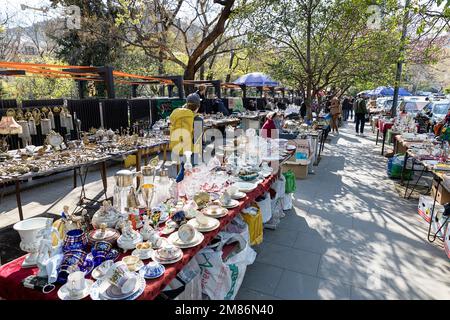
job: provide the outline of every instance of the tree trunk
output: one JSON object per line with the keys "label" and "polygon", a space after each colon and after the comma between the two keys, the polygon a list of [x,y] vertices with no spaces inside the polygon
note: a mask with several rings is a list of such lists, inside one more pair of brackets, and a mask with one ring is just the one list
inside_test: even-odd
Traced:
{"label": "tree trunk", "polygon": [[225,82],[228,83],[231,81],[231,76],[233,65],[233,63],[235,55],[234,50],[230,52],[229,69],[228,73],[227,73]]}
{"label": "tree trunk", "polygon": [[306,110],[307,114],[306,115],[308,120],[312,120],[312,112],[311,108],[312,102],[312,98],[311,93],[313,85],[313,77],[311,69],[311,44],[312,22],[312,1],[314,0],[309,0],[309,3],[307,11],[307,30],[306,49],[307,79],[307,83],[306,102],[305,100],[306,106]]}

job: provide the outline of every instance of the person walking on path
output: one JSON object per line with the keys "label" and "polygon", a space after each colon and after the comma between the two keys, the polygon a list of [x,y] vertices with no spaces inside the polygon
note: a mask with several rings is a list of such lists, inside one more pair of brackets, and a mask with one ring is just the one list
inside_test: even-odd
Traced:
{"label": "person walking on path", "polygon": [[338,128],[338,120],[341,112],[340,107],[340,102],[338,98],[337,97],[333,97],[331,100],[330,108],[330,112],[332,116],[331,123],[331,127],[333,134],[334,132],[339,133]]}
{"label": "person walking on path", "polygon": [[351,109],[352,111],[353,106],[351,103],[350,98],[351,97],[345,97],[342,105],[343,113],[343,119],[344,121],[348,121],[349,116]]}
{"label": "person walking on path", "polygon": [[359,97],[356,101],[354,106],[356,125],[356,135],[359,136],[363,136],[364,138],[364,133],[365,117],[368,112],[367,109],[367,105],[365,100],[363,97]]}

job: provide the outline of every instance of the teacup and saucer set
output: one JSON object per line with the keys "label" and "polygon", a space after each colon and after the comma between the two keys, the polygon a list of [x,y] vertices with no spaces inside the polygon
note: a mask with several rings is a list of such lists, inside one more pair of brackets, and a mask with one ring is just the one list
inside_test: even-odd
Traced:
{"label": "teacup and saucer set", "polygon": [[221,197],[220,200],[220,204],[225,208],[234,208],[239,206],[239,201],[232,198],[228,190],[225,190],[225,191]]}
{"label": "teacup and saucer set", "polygon": [[155,250],[152,259],[157,262],[161,264],[171,264],[175,263],[179,261],[183,258],[183,254],[182,250],[178,247],[174,245],[170,244],[165,244],[161,249]]}
{"label": "teacup and saucer set", "polygon": [[103,278],[114,263],[114,261],[112,260],[106,260],[94,269],[91,274],[92,278],[93,278],[96,280]]}
{"label": "teacup and saucer set", "polygon": [[232,199],[236,200],[240,200],[246,197],[246,193],[239,191],[239,189],[235,186],[234,185],[229,187],[228,188],[227,190],[231,198]]}
{"label": "teacup and saucer set", "polygon": [[228,210],[218,205],[212,205],[210,206],[209,206],[202,211],[204,215],[208,216],[209,217],[218,218],[226,216],[228,214]]}
{"label": "teacup and saucer set", "polygon": [[68,275],[67,283],[62,286],[57,292],[58,296],[61,300],[79,300],[83,299],[89,295],[92,287],[94,283],[92,280],[85,278],[85,273],[81,271],[76,271]]}
{"label": "teacup and saucer set", "polygon": [[92,287],[90,295],[93,300],[134,300],[142,294],[146,285],[145,278],[134,272],[130,272],[127,263],[120,261],[113,264],[102,279],[97,280]]}
{"label": "teacup and saucer set", "polygon": [[197,231],[202,232],[208,232],[212,231],[216,229],[220,226],[220,222],[218,219],[210,217],[205,216],[202,212],[199,212],[196,217],[197,218],[191,219],[188,223],[188,224],[193,226]]}
{"label": "teacup and saucer set", "polygon": [[194,247],[198,245],[203,242],[204,238],[203,234],[197,231],[192,225],[188,224],[183,224],[185,225],[180,226],[179,230],[168,237],[168,242],[180,248],[189,248]]}
{"label": "teacup and saucer set", "polygon": [[155,261],[151,261],[146,265],[142,268],[140,269],[139,274],[143,277],[148,280],[155,279],[161,277],[165,272],[165,267],[161,264]]}
{"label": "teacup and saucer set", "polygon": [[178,223],[172,220],[167,220],[165,224],[164,228],[161,229],[161,234],[166,235],[168,235],[174,232],[175,232],[178,227]]}
{"label": "teacup and saucer set", "polygon": [[132,255],[128,256],[126,256],[122,258],[122,262],[124,262],[128,268],[129,271],[132,272],[137,272],[141,268],[145,265],[144,264],[140,258],[136,256]]}
{"label": "teacup and saucer set", "polygon": [[136,248],[132,253],[133,256],[137,256],[139,259],[143,260],[150,259],[153,253],[153,251],[152,246],[150,242],[141,242],[136,245]]}

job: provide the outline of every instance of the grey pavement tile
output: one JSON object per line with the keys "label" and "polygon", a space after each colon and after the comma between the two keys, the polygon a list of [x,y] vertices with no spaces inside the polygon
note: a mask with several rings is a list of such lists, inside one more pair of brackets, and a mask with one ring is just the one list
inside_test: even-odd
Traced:
{"label": "grey pavement tile", "polygon": [[319,230],[311,232],[299,232],[296,240],[293,246],[295,248],[322,254],[326,253],[329,249],[342,249],[347,252],[350,252],[361,243],[365,242],[365,238],[357,234],[355,230],[343,228],[339,228],[338,226],[331,226],[329,230]]}
{"label": "grey pavement tile", "polygon": [[403,299],[403,297],[398,296],[394,294],[390,294],[385,291],[375,291],[361,288],[353,287],[351,289],[351,300],[394,300]]}
{"label": "grey pavement tile", "polygon": [[346,285],[304,274],[285,270],[275,292],[275,296],[285,299],[302,299],[306,300],[319,299],[331,300],[346,299],[350,299],[350,286]]}
{"label": "grey pavement tile", "polygon": [[293,248],[270,243],[263,243],[261,253],[257,256],[256,261],[259,262],[264,263],[293,271],[305,273],[311,275],[316,275],[319,264],[320,258],[319,254]]}
{"label": "grey pavement tile", "polygon": [[285,216],[280,222],[276,230],[281,229],[279,230],[284,229],[296,231],[301,231],[306,232],[312,228],[308,225],[308,224],[305,217],[299,216],[295,214],[290,213]]}
{"label": "grey pavement tile", "polygon": [[280,300],[280,298],[262,293],[257,291],[253,290],[243,287],[241,287],[238,292],[235,298],[235,300]]}
{"label": "grey pavement tile", "polygon": [[296,241],[298,233],[298,231],[291,230],[285,229],[287,230],[279,229],[274,230],[268,229],[264,229],[263,235],[264,241],[268,241],[269,242],[286,246],[292,247]]}
{"label": "grey pavement tile", "polygon": [[242,285],[243,287],[263,293],[270,295],[272,295],[274,292],[283,272],[282,268],[277,267],[263,263],[255,262],[255,263],[247,267],[244,279]]}

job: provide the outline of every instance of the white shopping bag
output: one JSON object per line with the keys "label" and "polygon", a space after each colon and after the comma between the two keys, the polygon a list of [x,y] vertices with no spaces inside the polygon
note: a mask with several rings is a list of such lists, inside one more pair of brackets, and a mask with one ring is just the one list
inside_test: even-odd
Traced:
{"label": "white shopping bag", "polygon": [[447,256],[450,260],[450,224],[447,224],[446,229],[445,227],[444,242],[444,248]]}
{"label": "white shopping bag", "polygon": [[265,223],[269,221],[272,217],[271,200],[270,194],[271,193],[267,192],[263,195],[263,199],[259,200],[261,201],[256,201],[256,202],[260,208],[262,216],[263,223]]}
{"label": "white shopping bag", "polygon": [[[256,253],[249,245],[241,235],[229,233],[220,232],[221,240],[220,245],[215,248],[208,247],[204,249],[197,254],[196,259],[202,271],[202,291],[210,300],[233,300],[235,297],[242,283],[247,266],[253,263],[256,257]],[[223,246],[237,241],[238,250],[224,261],[222,257],[223,253]]]}
{"label": "white shopping bag", "polygon": [[290,210],[294,207],[293,206],[292,194],[285,194],[282,201],[283,209],[284,210]]}

